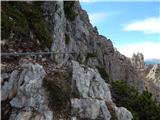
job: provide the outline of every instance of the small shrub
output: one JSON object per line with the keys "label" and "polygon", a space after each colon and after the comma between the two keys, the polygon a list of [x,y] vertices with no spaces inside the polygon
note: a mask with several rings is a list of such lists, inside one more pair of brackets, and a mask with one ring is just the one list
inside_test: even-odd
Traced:
{"label": "small shrub", "polygon": [[17,2],[2,2],[2,17],[1,19],[2,23],[1,21],[2,29],[2,37],[6,35],[4,34],[3,36],[4,31],[5,32],[9,35],[12,32],[18,33],[25,34],[28,28],[27,23],[27,21],[25,17],[21,12],[21,11],[18,10],[16,6],[18,6]]}
{"label": "small shrub", "polygon": [[63,106],[65,106],[67,99],[70,99],[68,98],[67,97],[60,87],[56,85],[53,81],[50,81],[44,80],[44,83],[43,84],[46,89],[49,93],[48,99],[49,101],[49,106],[51,109],[59,111],[59,110],[63,109]]}
{"label": "small shrub", "polygon": [[96,58],[97,56],[96,52],[92,52],[94,53],[87,53],[86,62],[88,62],[89,58]]}
{"label": "small shrub", "polygon": [[71,21],[74,21],[77,15],[74,10],[74,7],[75,1],[64,1],[64,10],[66,18]]}
{"label": "small shrub", "polygon": [[42,11],[39,4],[42,2],[38,2],[38,5],[36,5],[36,1],[34,5],[25,5],[23,9],[23,13],[24,13],[28,21],[29,26],[33,31],[37,38],[39,39],[42,46],[46,46],[50,48],[52,40],[51,41],[51,37],[49,25],[43,18]]}
{"label": "small shrub", "polygon": [[100,42],[99,42],[96,43],[100,48],[101,44]]}
{"label": "small shrub", "polygon": [[72,97],[75,98],[80,98],[81,96],[79,92],[77,91],[73,91],[72,93]]}
{"label": "small shrub", "polygon": [[65,34],[65,44],[67,44],[68,45],[70,41],[70,38],[68,34]]}
{"label": "small shrub", "polygon": [[12,22],[9,18],[9,16],[8,16],[2,12],[1,15],[1,26],[2,34],[3,36],[1,37],[9,36],[12,28],[13,27],[13,23]]}
{"label": "small shrub", "polygon": [[103,79],[107,82],[109,82],[109,76],[106,71],[105,68],[96,66],[97,69]]}
{"label": "small shrub", "polygon": [[[40,7],[40,2],[36,2],[39,4],[37,5],[35,1],[34,4],[30,4],[26,2],[20,1],[15,1],[13,2],[2,2],[2,16],[1,20],[2,32],[2,37],[9,37],[9,34],[12,32],[16,34],[18,36],[24,37],[25,35],[25,39],[29,39],[28,38],[30,31],[32,31],[36,37],[37,38],[38,38],[40,42],[42,47],[49,47],[50,49],[51,43],[51,38],[50,29],[48,23],[44,20],[41,8]],[[12,19],[9,19],[10,18]]]}

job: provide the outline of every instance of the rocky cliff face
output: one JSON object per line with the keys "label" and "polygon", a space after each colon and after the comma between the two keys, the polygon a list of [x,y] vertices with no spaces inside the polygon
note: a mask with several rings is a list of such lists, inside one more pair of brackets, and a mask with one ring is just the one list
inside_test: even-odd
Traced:
{"label": "rocky cliff face", "polygon": [[132,55],[131,62],[132,64],[135,68],[140,70],[141,68],[143,71],[144,67],[144,64],[145,66],[144,61],[144,57],[142,53],[137,53],[137,55],[135,54]]}
{"label": "rocky cliff face", "polygon": [[149,91],[153,94],[153,98],[156,98],[157,101],[160,101],[160,65],[158,64],[155,65],[151,68],[153,69],[151,69],[146,77],[147,78],[146,83],[146,87],[148,90]]}
{"label": "rocky cliff face", "polygon": [[[26,120],[33,119],[39,120],[66,119],[79,120],[83,119],[104,120],[116,119],[121,120],[131,120],[133,117],[130,111],[123,107],[117,107],[112,100],[112,97],[109,84],[111,81],[122,80],[135,87],[140,91],[144,90],[145,83],[144,80],[144,66],[143,57],[141,54],[135,55],[130,59],[121,54],[116,50],[114,48],[111,40],[99,34],[96,28],[91,25],[86,11],[81,8],[78,1],[46,1],[39,4],[39,3],[30,2],[25,4],[29,5],[31,9],[35,10],[33,5],[37,4],[36,10],[42,9],[42,14],[36,18],[44,17],[44,20],[39,21],[39,20],[31,21],[32,19],[28,21],[32,23],[26,31],[30,33],[28,38],[39,47],[31,47],[29,50],[39,51],[41,47],[47,51],[50,49],[53,53],[51,56],[52,61],[50,61],[48,57],[44,62],[41,55],[41,63],[43,67],[34,61],[23,61],[17,69],[16,67],[8,72],[4,69],[2,73],[2,92],[3,118],[13,120],[20,120],[24,119]],[[39,22],[50,26],[48,27],[44,27],[44,30],[39,28]],[[21,38],[25,34],[18,33],[13,33],[17,35],[16,40]],[[13,40],[13,44],[15,44],[14,37],[5,39],[5,41]],[[16,48],[17,51],[25,51],[25,47],[20,49]],[[9,41],[8,47],[14,49],[14,48]],[[37,21],[37,26],[32,27],[35,21]],[[35,14],[32,10],[28,13],[35,15]],[[57,113],[68,113],[61,115]],[[51,45],[50,43],[46,40],[51,40]],[[6,49],[2,49],[4,53]],[[44,82],[48,81],[44,86]],[[27,9],[25,12],[28,15]],[[35,35],[41,36],[40,38]],[[47,44],[43,43],[47,41]]]}
{"label": "rocky cliff face", "polygon": [[[50,106],[53,104],[54,106],[56,103],[51,103],[51,98],[58,97],[62,95],[52,97],[54,93],[49,92],[57,92],[52,89],[52,91],[48,91],[48,89],[44,89],[50,85],[44,85],[46,73],[42,66],[36,63],[35,64],[27,60],[23,60],[20,65],[21,70],[15,70],[10,74],[7,75],[10,76],[8,81],[3,77],[2,93],[2,101],[10,100],[6,104],[10,105],[10,109],[6,108],[3,108],[4,113],[3,114],[3,118],[13,120],[23,120],[21,119],[30,120],[47,120],[60,119],[55,117],[53,112],[55,107],[51,108]],[[72,73],[71,78],[72,82],[70,85],[71,89],[71,94],[70,98],[71,106],[70,116],[66,118],[61,117],[61,119],[70,119],[76,120],[81,119],[93,119],[110,120],[111,118],[115,118],[119,120],[131,120],[133,117],[131,113],[126,108],[122,107],[118,107],[113,103],[109,86],[101,77],[97,70],[95,69],[84,66],[73,60],[72,63],[68,70],[72,67]],[[51,68],[54,69],[54,67]],[[49,95],[52,94],[52,96]],[[59,101],[54,101],[57,102]],[[58,106],[59,107],[62,105]]]}
{"label": "rocky cliff face", "polygon": [[80,65],[78,62],[72,61],[73,68],[72,83],[72,93],[80,95],[78,97],[78,98],[74,96],[71,98],[71,102],[73,119],[77,119],[77,117],[91,119],[110,120],[112,117],[112,119],[125,120],[131,120],[133,117],[131,113],[125,108],[123,107],[115,107],[117,106],[113,103],[109,86],[109,84],[105,83],[105,82],[101,77],[97,70]]}
{"label": "rocky cliff face", "polygon": [[[2,10],[3,8],[2,17],[4,20],[2,26],[2,41],[5,43],[2,46],[2,52],[11,52],[46,51],[50,50],[50,51],[54,52],[51,56],[53,60],[57,63],[62,65],[70,59],[76,60],[83,64],[97,68],[107,74],[106,81],[119,80],[124,80],[130,84],[135,85],[138,89],[143,90],[145,85],[137,83],[141,81],[137,73],[137,72],[131,63],[130,59],[122,55],[116,50],[114,48],[111,40],[99,34],[96,28],[92,26],[90,22],[86,11],[82,9],[78,1],[65,2],[61,1],[56,1],[52,2],[29,2],[25,2],[19,3],[11,4],[10,2],[5,5],[3,1]],[[9,27],[8,25],[12,23],[15,23]],[[16,25],[19,28],[14,29]],[[21,18],[23,16],[22,20],[17,18]],[[21,32],[18,31],[20,28]],[[19,24],[24,22],[24,24]],[[6,20],[4,19],[9,18]],[[18,13],[15,12],[18,11]]]}
{"label": "rocky cliff face", "polygon": [[138,54],[133,54],[132,59],[131,57],[131,62],[134,67],[137,70],[135,71],[139,71],[139,78],[140,78],[145,82],[143,83],[139,82],[139,84],[144,84],[146,89],[150,92],[152,93],[153,97],[153,99],[157,99],[155,100],[160,101],[160,85],[159,81],[160,77],[159,79],[160,75],[159,73],[160,65],[158,64],[152,65],[148,65],[144,63],[144,58],[142,54],[140,53],[136,53]]}
{"label": "rocky cliff face", "polygon": [[[34,64],[26,60],[20,64],[20,66],[21,70],[15,70],[10,74],[5,73],[3,74],[2,72],[2,79],[4,84],[2,86],[2,101],[6,101],[9,100],[7,104],[12,108],[12,110],[7,112],[7,109],[4,109],[3,114],[5,118],[2,119],[7,119],[6,117],[9,117],[9,119],[12,120],[18,120],[27,119],[25,120],[33,119],[33,120],[37,119],[41,119],[52,120],[53,118],[51,110],[49,110],[48,105],[46,94],[44,89],[42,86],[43,77],[44,78],[46,74],[44,70],[41,65],[37,64]],[[5,77],[4,79],[4,74],[8,75],[9,76],[9,80],[7,81]],[[8,116],[8,114],[11,114],[10,117]]]}
{"label": "rocky cliff face", "polygon": [[[141,90],[143,90],[144,86],[138,74],[131,63],[130,59],[120,54],[118,51],[114,50],[114,48],[111,41],[105,37],[101,35],[99,35],[97,30],[91,25],[87,14],[86,11],[82,10],[79,4],[79,2],[64,2],[60,1],[62,2],[55,2],[53,3],[49,2],[45,2],[43,6],[44,14],[45,17],[48,22],[52,24],[53,28],[52,33],[53,33],[52,42],[52,48],[51,46],[52,51],[58,52],[62,52],[68,53],[73,52],[73,54],[60,54],[54,55],[54,58],[57,62],[62,63],[67,60],[65,59],[73,59],[89,66],[91,66],[95,68],[98,67],[102,69],[108,74],[108,78],[106,78],[106,81],[119,80],[123,80],[129,83],[130,84],[134,85]],[[69,19],[71,14],[75,14],[74,19]],[[74,9],[74,12],[72,12],[68,9]],[[138,82],[141,82],[142,84],[138,84]],[[69,8],[65,7],[69,5]]]}

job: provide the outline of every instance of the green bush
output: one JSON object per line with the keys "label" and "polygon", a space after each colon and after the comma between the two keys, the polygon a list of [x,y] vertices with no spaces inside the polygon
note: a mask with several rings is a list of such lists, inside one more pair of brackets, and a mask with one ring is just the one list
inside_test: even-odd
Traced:
{"label": "green bush", "polygon": [[[2,15],[1,18],[2,34],[2,37],[5,37],[6,35],[10,36],[9,35],[11,32],[25,34],[28,28],[28,24],[26,19],[25,17],[21,12],[21,11],[16,8],[17,2],[2,2],[2,13],[1,11]],[[6,33],[7,34],[4,34],[2,33]]]}
{"label": "green bush", "polygon": [[43,85],[49,93],[48,99],[49,101],[49,107],[52,109],[57,111],[62,110],[67,103],[66,102],[67,100],[68,102],[69,98],[64,91],[61,91],[63,90],[52,81],[49,81],[45,79]]}
{"label": "green bush", "polygon": [[[42,11],[40,7],[39,2],[37,2],[38,4],[37,6],[35,1],[34,4],[30,4],[26,2],[19,1],[15,1],[13,2],[2,2],[2,15],[1,19],[2,33],[2,37],[4,37],[8,35],[12,32],[19,36],[29,36],[30,31],[32,31],[39,40],[43,48],[45,46],[50,47],[51,45],[51,38],[50,29],[48,23],[44,20],[42,15]],[[9,19],[10,18],[12,19]]]}
{"label": "green bush", "polygon": [[81,96],[79,92],[77,91],[72,91],[72,97],[75,98],[80,98]]}
{"label": "green bush", "polygon": [[7,14],[1,13],[1,19],[2,17],[1,22],[1,26],[2,34],[3,36],[1,37],[9,36],[12,28],[13,27],[13,23],[12,22],[9,18],[9,16],[5,15]]}
{"label": "green bush", "polygon": [[105,68],[96,66],[97,69],[103,79],[108,83],[109,81],[109,76],[106,71]]}
{"label": "green bush", "polygon": [[117,105],[118,106],[123,106],[125,107],[132,112],[134,119],[135,120],[159,120],[160,116],[160,104],[156,103],[152,98],[152,94],[147,91],[144,91],[141,93],[138,92],[134,87],[128,86],[125,82],[121,81],[111,82],[112,87],[111,92],[112,90],[112,96],[115,100],[115,102]]}
{"label": "green bush", "polygon": [[68,20],[73,21],[74,21],[77,15],[74,10],[74,7],[75,1],[64,1],[64,8],[65,16]]}
{"label": "green bush", "polygon": [[97,56],[96,52],[92,52],[94,53],[87,53],[87,56],[85,61],[88,62],[89,58],[96,58]]}
{"label": "green bush", "polygon": [[68,45],[70,41],[70,38],[68,34],[65,34],[65,44],[67,44]]}

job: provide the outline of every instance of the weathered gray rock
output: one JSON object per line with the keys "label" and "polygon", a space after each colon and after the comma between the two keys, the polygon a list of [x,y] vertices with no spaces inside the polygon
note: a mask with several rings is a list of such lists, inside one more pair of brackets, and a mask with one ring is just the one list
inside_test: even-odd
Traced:
{"label": "weathered gray rock", "polygon": [[86,98],[90,97],[94,99],[99,99],[103,100],[102,99],[108,102],[108,101],[112,101],[111,99],[111,95],[110,90],[107,83],[105,83],[103,79],[102,79],[100,75],[97,71],[97,70],[89,68],[90,67],[80,66],[80,64],[78,62],[74,61],[72,61],[73,68],[72,85],[73,91],[78,90],[78,91],[82,97],[82,98]]}
{"label": "weathered gray rock", "polygon": [[74,112],[78,112],[78,113],[79,114],[81,118],[96,119],[99,114],[100,106],[98,100],[88,99],[78,99],[74,98],[76,99],[71,99],[72,108],[73,114],[77,114],[77,113],[76,113]]}
{"label": "weathered gray rock", "polygon": [[146,77],[148,79],[144,82],[147,84],[145,84],[147,88],[148,91],[152,93],[153,97],[154,98],[158,101],[160,101],[160,64],[155,64],[157,65],[154,65],[152,69],[150,71]]}
{"label": "weathered gray rock", "polygon": [[3,81],[4,83],[2,86],[1,91],[2,89],[1,100],[4,101],[8,99],[12,99],[16,94],[19,88],[23,81],[19,78],[19,71],[18,70],[14,70],[10,75],[10,77],[5,75],[2,79],[3,79],[7,77],[8,81]]}
{"label": "weathered gray rock", "polygon": [[[50,26],[52,38],[52,42],[51,51],[58,53],[59,54],[53,54],[52,56],[57,63],[61,66],[66,63],[67,63],[68,59],[75,60],[86,65],[86,66],[79,65],[79,62],[73,62],[72,92],[76,91],[80,95],[78,99],[74,100],[75,98],[71,99],[73,108],[79,108],[83,111],[87,111],[88,114],[81,113],[79,110],[77,111],[81,116],[83,118],[87,117],[91,118],[95,118],[99,115],[98,111],[102,111],[104,120],[110,119],[110,112],[104,102],[112,102],[110,90],[107,83],[105,83],[96,69],[93,69],[97,66],[104,69],[107,73],[109,77],[108,79],[109,81],[118,80],[123,80],[127,82],[127,83],[136,87],[140,90],[144,90],[143,73],[143,69],[144,65],[143,56],[140,54],[133,56],[132,60],[122,55],[116,50],[115,50],[111,41],[98,33],[97,29],[92,26],[90,22],[86,11],[81,9],[79,2],[76,1],[74,4],[74,12],[77,14],[74,20],[72,21],[67,20],[64,9],[64,1],[45,1],[42,6],[43,10],[43,14],[45,18],[48,22]],[[47,116],[52,117],[51,113],[47,106],[46,95],[42,86],[42,80],[44,76],[44,71],[39,65],[30,63],[24,63],[24,61],[22,65],[23,71],[14,71],[9,78],[9,81],[5,81],[2,87],[2,96],[3,100],[14,97],[15,93],[19,92],[16,97],[11,101],[11,105],[18,108],[27,107],[32,107],[41,114],[42,117]],[[22,119],[26,115],[30,116],[33,113],[30,111],[24,112],[20,111],[18,115],[16,115],[17,119]],[[122,112],[120,111],[126,111],[123,109],[119,109],[118,115],[120,116],[119,119],[127,118],[128,113]],[[66,33],[69,37],[69,41],[66,45],[65,41]],[[67,53],[69,52],[75,52],[72,54],[61,54],[63,53]],[[96,106],[98,106],[98,109],[92,110]],[[85,67],[87,66],[92,66],[93,68]],[[46,119],[52,119],[50,118],[43,118]],[[77,119],[75,116],[73,119]]]}
{"label": "weathered gray rock", "polygon": [[158,82],[156,83],[160,82],[160,64],[155,64],[157,65],[154,65],[152,69],[151,69],[149,73],[146,77],[151,80],[153,80],[154,83]]}
{"label": "weathered gray rock", "polygon": [[15,114],[17,113],[12,113],[11,117],[10,115],[10,120],[40,120],[41,119],[41,115],[37,113],[29,111],[22,111],[18,113],[18,115]]}
{"label": "weathered gray rock", "polygon": [[110,90],[107,83],[103,82],[105,81],[100,77],[100,74],[96,74],[92,80],[90,84],[89,95],[91,97],[95,99],[100,99],[104,100],[108,102],[111,101],[111,95]]}
{"label": "weathered gray rock", "polygon": [[[141,61],[142,62],[138,63],[134,60],[133,61],[134,63],[132,64],[130,59],[121,54],[116,50],[115,50],[111,41],[111,40],[103,36],[98,34],[98,32],[91,24],[89,20],[89,18],[86,11],[82,9],[79,2],[78,1],[74,2],[74,4],[70,7],[73,7],[76,14],[75,20],[71,21],[66,18],[64,7],[64,4],[71,4],[68,2],[63,3],[63,1],[57,2],[50,2],[46,1],[48,2],[44,2],[43,8],[45,19],[50,23],[53,35],[52,38],[53,38],[52,47],[51,46],[52,51],[66,53],[74,53],[72,54],[57,54],[53,55],[53,56],[57,62],[57,63],[62,64],[66,63],[69,59],[75,60],[80,62],[89,66],[92,66],[93,68],[97,66],[105,69],[109,77],[108,79],[111,81],[116,80],[122,80],[127,81],[127,83],[134,86],[141,91],[144,90],[144,84],[142,79],[142,75],[139,75],[140,72],[136,70],[136,69],[133,64],[140,65],[140,67],[143,67],[143,64],[141,64],[143,61],[143,55],[142,57],[139,53],[138,57],[141,59],[137,59]],[[66,33],[69,37],[69,41],[66,45],[65,40]]]}
{"label": "weathered gray rock", "polygon": [[122,107],[118,107],[120,108],[115,107],[115,109],[117,116],[118,120],[132,120],[133,118],[133,117],[130,111],[129,112],[126,108]]}
{"label": "weathered gray rock", "polygon": [[100,106],[100,110],[102,113],[103,119],[105,120],[109,120],[114,116],[111,116],[111,114],[106,105],[105,101],[99,101]]}
{"label": "weathered gray rock", "polygon": [[64,2],[62,1],[56,1],[52,2],[44,2],[43,9],[43,13],[45,17],[45,19],[49,22],[51,26],[50,25],[52,32],[52,42],[51,51],[55,53],[55,54],[52,55],[52,59],[54,59],[57,63],[61,63],[64,60],[65,54],[61,54],[64,53],[65,53],[65,33],[66,23],[66,19],[64,13],[64,8],[63,10]]}
{"label": "weathered gray rock", "polygon": [[131,60],[132,65],[137,69],[144,69],[144,58],[143,54],[138,52],[137,54],[133,54]]}
{"label": "weathered gray rock", "polygon": [[111,117],[110,112],[109,112],[107,107],[106,106],[104,101],[102,101],[95,99],[87,98],[89,99],[81,99],[73,98],[75,99],[71,99],[72,112],[73,116],[78,114],[78,116],[80,116],[82,118],[95,119],[99,116],[100,112],[101,111],[105,120],[110,120]]}
{"label": "weathered gray rock", "polygon": [[[52,120],[53,118],[52,113],[48,107],[47,96],[44,89],[42,85],[43,79],[44,78],[46,74],[42,66],[36,63],[37,64],[34,64],[29,62],[25,62],[21,64],[21,66],[23,69],[24,70],[20,73],[20,77],[23,73],[23,80],[24,82],[20,87],[17,94],[10,102],[11,106],[20,109],[31,109],[31,108],[35,111],[37,111],[37,114],[35,115],[36,119],[37,117],[43,120]],[[26,112],[19,111],[19,114],[14,117],[18,120],[22,119],[27,120],[32,116],[32,111],[28,110],[30,111]],[[24,117],[27,115],[28,115],[28,117]],[[40,115],[40,116],[38,115],[39,113]]]}
{"label": "weathered gray rock", "polygon": [[83,65],[81,65],[77,62],[76,61],[72,61],[73,70],[72,81],[72,92],[76,92],[78,93],[76,94],[80,96],[73,96],[74,97],[79,97],[77,98],[72,98],[71,100],[72,112],[72,116],[76,117],[79,116],[81,117],[79,118],[93,119],[93,120],[98,118],[99,117],[103,120],[110,120],[111,118],[116,116],[111,116],[111,114],[106,104],[107,103],[112,103],[110,104],[113,109],[117,110],[116,114],[119,119],[120,120],[125,120],[124,118],[129,118],[127,119],[126,120],[130,120],[133,118],[131,113],[126,109],[121,108],[117,108],[112,102],[110,90],[108,85],[101,77],[97,70],[92,68],[87,67]]}
{"label": "weathered gray rock", "polygon": [[5,80],[9,78],[9,74],[5,73],[1,73],[1,83],[5,82]]}

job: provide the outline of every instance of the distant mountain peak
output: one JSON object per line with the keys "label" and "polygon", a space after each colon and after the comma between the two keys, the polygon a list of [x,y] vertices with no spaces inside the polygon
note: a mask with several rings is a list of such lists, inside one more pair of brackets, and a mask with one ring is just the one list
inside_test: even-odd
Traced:
{"label": "distant mountain peak", "polygon": [[145,63],[148,64],[160,64],[160,59],[152,58],[154,59],[149,59],[145,60]]}

